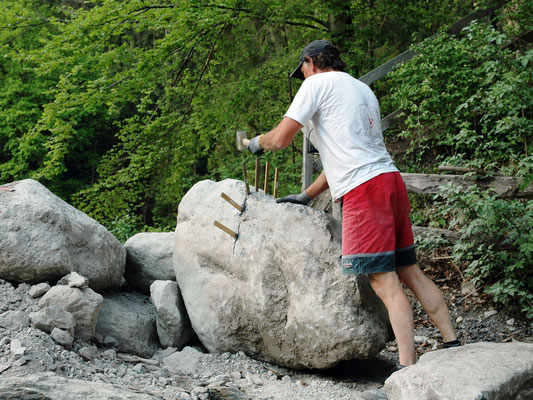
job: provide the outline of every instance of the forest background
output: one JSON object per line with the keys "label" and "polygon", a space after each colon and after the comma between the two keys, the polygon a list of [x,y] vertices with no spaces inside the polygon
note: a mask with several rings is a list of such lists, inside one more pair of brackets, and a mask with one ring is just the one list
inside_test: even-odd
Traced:
{"label": "forest background", "polygon": [[[340,49],[352,75],[358,77],[411,47],[418,55],[372,85],[381,102],[382,116],[401,108],[402,123],[386,131],[386,142],[402,172],[435,172],[441,163],[475,168],[481,177],[500,173],[520,177],[523,187],[533,182],[533,157],[531,153],[533,99],[532,46],[515,39],[532,28],[532,5],[530,0],[501,1],[504,5],[490,19],[474,22],[457,35],[446,34],[446,26],[493,1],[449,0],[193,0],[129,1],[115,0],[1,0],[0,13],[0,184],[27,178],[36,179],[72,205],[96,219],[122,241],[140,231],[173,231],[180,199],[198,180],[242,179],[241,162],[253,166],[254,156],[236,149],[235,131],[245,129],[250,137],[272,129],[280,120],[301,83],[287,77],[298,61],[301,49],[312,39],[331,39]],[[533,201],[500,199],[493,193],[449,187],[436,197],[412,196],[414,224],[459,230],[462,238],[454,247],[453,256],[475,282],[501,302],[517,302],[529,318],[533,318]],[[301,191],[302,138],[299,134],[294,145],[281,152],[267,154],[262,158],[280,170],[280,196]],[[438,240],[427,240],[421,247],[438,247]]]}

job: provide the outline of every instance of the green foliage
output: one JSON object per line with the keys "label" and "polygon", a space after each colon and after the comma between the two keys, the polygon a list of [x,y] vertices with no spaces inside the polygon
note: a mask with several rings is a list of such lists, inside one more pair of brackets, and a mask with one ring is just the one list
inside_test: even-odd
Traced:
{"label": "green foliage", "polygon": [[[3,89],[0,104],[0,182],[32,177],[111,229],[126,215],[132,217],[131,229],[173,229],[178,204],[182,196],[200,179],[242,178],[241,164],[244,160],[252,170],[253,158],[247,154],[239,154],[235,147],[235,130],[246,129],[250,136],[269,130],[279,122],[298,86],[287,79],[301,49],[308,41],[318,38],[332,39],[343,49],[355,75],[365,72],[398,53],[411,42],[413,31],[423,36],[471,8],[471,3],[448,0],[436,6],[421,0],[405,2],[380,1],[370,2],[339,0],[327,3],[316,0],[268,1],[168,1],[156,5],[143,1],[95,0],[86,2],[26,0],[5,0],[0,8],[0,20],[5,22],[0,31],[0,79]],[[279,195],[300,191],[301,136],[290,149],[263,157],[280,170]]]}
{"label": "green foliage", "polygon": [[[533,180],[530,150],[528,146],[533,128],[533,95],[532,86],[533,50],[514,52],[503,47],[508,38],[490,25],[472,22],[458,37],[442,33],[412,48],[418,54],[413,60],[399,67],[391,76],[392,97],[396,106],[402,110],[405,119],[398,135],[411,141],[411,146],[404,161],[406,169],[421,171],[421,167],[429,171],[434,170],[436,165],[443,164],[473,167],[484,170],[522,176],[527,183]],[[389,135],[398,134],[391,131]]]}
{"label": "green foliage", "polygon": [[447,185],[439,198],[439,213],[449,220],[450,227],[458,230],[461,239],[453,247],[453,254],[457,262],[467,262],[466,273],[476,285],[485,287],[485,292],[492,295],[497,302],[516,301],[529,319],[533,319],[533,201],[513,200],[503,200],[490,191],[481,191],[474,187],[465,190],[457,186]]}
{"label": "green foliage", "polygon": [[131,237],[137,233],[142,231],[142,224],[140,220],[135,215],[129,214],[124,214],[124,215],[115,217],[115,219],[111,222],[109,226],[109,230],[121,243],[125,243],[127,239]]}

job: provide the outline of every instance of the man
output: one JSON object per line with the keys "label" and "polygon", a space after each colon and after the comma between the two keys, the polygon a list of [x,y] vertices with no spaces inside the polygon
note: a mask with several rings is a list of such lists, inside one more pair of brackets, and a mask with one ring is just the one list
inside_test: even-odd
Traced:
{"label": "man", "polygon": [[414,293],[442,335],[445,347],[459,345],[445,301],[439,289],[421,270],[416,263],[413,236],[409,218],[410,206],[404,183],[385,147],[381,130],[379,106],[377,99],[369,87],[343,71],[347,65],[341,60],[339,50],[328,41],[318,40],[312,42],[303,49],[298,66],[291,75],[304,81],[283,119],[276,128],[251,140],[248,147],[253,154],[260,155],[265,150],[277,151],[288,147],[298,132],[311,119],[317,134],[317,147],[325,171],[302,193],[278,200],[305,204],[329,187],[334,201],[343,201],[342,274],[368,274],[373,289],[386,306],[398,346],[400,365],[407,366],[416,363],[414,340],[414,325],[411,305],[402,287],[402,283]]}

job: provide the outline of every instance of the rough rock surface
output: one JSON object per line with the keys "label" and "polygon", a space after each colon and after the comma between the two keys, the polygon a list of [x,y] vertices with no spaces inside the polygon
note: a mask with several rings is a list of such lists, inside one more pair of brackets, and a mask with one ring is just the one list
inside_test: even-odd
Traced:
{"label": "rough rock surface", "polygon": [[17,282],[37,283],[47,281],[54,281],[74,270],[89,279],[90,288],[98,290],[112,286],[119,282],[125,268],[126,251],[120,242],[106,229],[94,220],[65,202],[34,180],[28,179],[5,185],[14,191],[0,191],[0,278]]}
{"label": "rough rock surface", "polygon": [[31,321],[34,327],[48,333],[52,332],[54,328],[59,328],[68,331],[72,336],[74,333],[74,329],[76,325],[76,320],[72,314],[59,306],[54,305],[52,306],[44,306],[41,310],[31,313],[30,314]]}
{"label": "rough rock surface", "polygon": [[30,326],[30,319],[28,315],[22,311],[8,311],[0,314],[0,327],[11,330],[17,330],[25,328]]}
{"label": "rough rock surface", "polygon": [[158,398],[152,395],[135,392],[126,388],[105,383],[97,382],[88,382],[76,379],[68,379],[50,372],[48,373],[30,375],[23,377],[8,378],[0,379],[0,398],[19,399],[43,399],[66,400],[80,400],[91,399],[95,400],[110,399],[118,400],[125,399],[137,400],[152,399]]}
{"label": "rough rock surface", "polygon": [[150,287],[151,298],[156,310],[156,324],[159,340],[162,346],[167,347],[174,347],[180,350],[192,339],[193,333],[189,318],[185,309],[179,288],[175,281],[166,281],[156,280]]}
{"label": "rough rock surface", "polygon": [[478,400],[531,399],[533,394],[533,343],[476,343],[454,348],[432,352],[424,354],[416,364],[395,373],[386,381],[385,385],[389,400],[410,400],[414,399],[441,400]]}
{"label": "rough rock surface", "polygon": [[152,356],[159,346],[156,328],[156,322],[155,309],[149,298],[137,292],[112,292],[110,293],[104,293],[104,301],[98,319],[96,329],[96,333],[102,337],[112,337],[118,342],[117,349],[121,351],[131,353],[143,357],[148,357]]}
{"label": "rough rock surface", "polygon": [[58,306],[72,314],[76,322],[75,327],[75,336],[81,339],[90,340],[94,335],[99,312],[103,302],[103,297],[89,288],[83,289],[61,285],[52,287],[40,300],[38,304],[42,307],[54,306]]}
{"label": "rough rock surface", "polygon": [[[32,327],[23,327],[19,324],[9,324],[9,328],[0,327],[0,398],[18,398],[61,399],[61,395],[51,383],[56,378],[32,378],[36,375],[43,375],[50,371],[80,389],[99,394],[102,387],[114,386],[111,395],[101,395],[97,398],[107,399],[136,398],[136,394],[164,400],[207,400],[212,399],[257,400],[383,400],[387,398],[381,387],[395,367],[396,350],[388,350],[389,346],[373,359],[346,361],[329,370],[295,370],[250,358],[242,352],[209,354],[200,346],[186,347],[180,352],[170,348],[157,351],[150,360],[118,352],[114,349],[89,345],[76,337],[71,349],[60,346],[51,335]],[[482,314],[460,311],[459,315],[464,318],[459,333],[464,337],[491,338],[504,331],[511,334],[530,342],[533,338],[527,329],[529,322],[521,319],[519,314],[508,314],[503,310],[489,317],[482,316],[488,307],[485,303],[479,310]],[[38,310],[37,301],[29,295],[30,285],[24,284],[16,285],[0,280],[0,313],[14,311],[9,319]],[[424,324],[417,324],[418,351],[431,351],[431,345],[425,345],[438,336]],[[29,385],[33,385],[34,379],[42,379],[43,384],[34,390],[42,390],[33,397],[27,393],[21,394],[22,386],[27,379]],[[469,384],[457,389],[457,398],[468,389]],[[464,305],[462,298],[458,298],[455,304]],[[20,385],[14,385],[10,383],[19,381]],[[429,334],[430,338],[421,336]]]}
{"label": "rough rock surface", "polygon": [[[195,185],[181,201],[179,208],[173,261],[176,275],[193,328],[203,344],[211,352],[242,351],[254,357],[294,368],[321,368],[330,367],[345,359],[373,357],[384,347],[388,338],[387,316],[384,308],[370,287],[366,276],[350,277],[342,276],[340,271],[341,233],[339,224],[325,213],[303,206],[291,204],[276,204],[273,197],[254,191],[247,197],[243,182],[228,179],[221,182],[203,181]],[[212,225],[216,219],[239,234],[237,240]],[[222,191],[246,209],[242,214],[221,198]]]}
{"label": "rough rock surface", "polygon": [[135,235],[128,239],[124,245],[127,251],[126,266],[124,277],[130,286],[136,290],[146,295],[150,295],[150,285],[156,280],[176,280],[172,262],[172,254],[174,242],[174,232],[167,233],[159,232],[143,232]]}

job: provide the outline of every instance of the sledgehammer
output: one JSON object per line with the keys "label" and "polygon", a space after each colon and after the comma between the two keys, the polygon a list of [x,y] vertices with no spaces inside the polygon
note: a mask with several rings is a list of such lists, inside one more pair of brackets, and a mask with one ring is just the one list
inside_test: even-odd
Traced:
{"label": "sledgehammer", "polygon": [[236,133],[237,147],[239,151],[242,151],[247,149],[248,144],[250,140],[247,137],[247,132],[245,131],[237,131]]}

